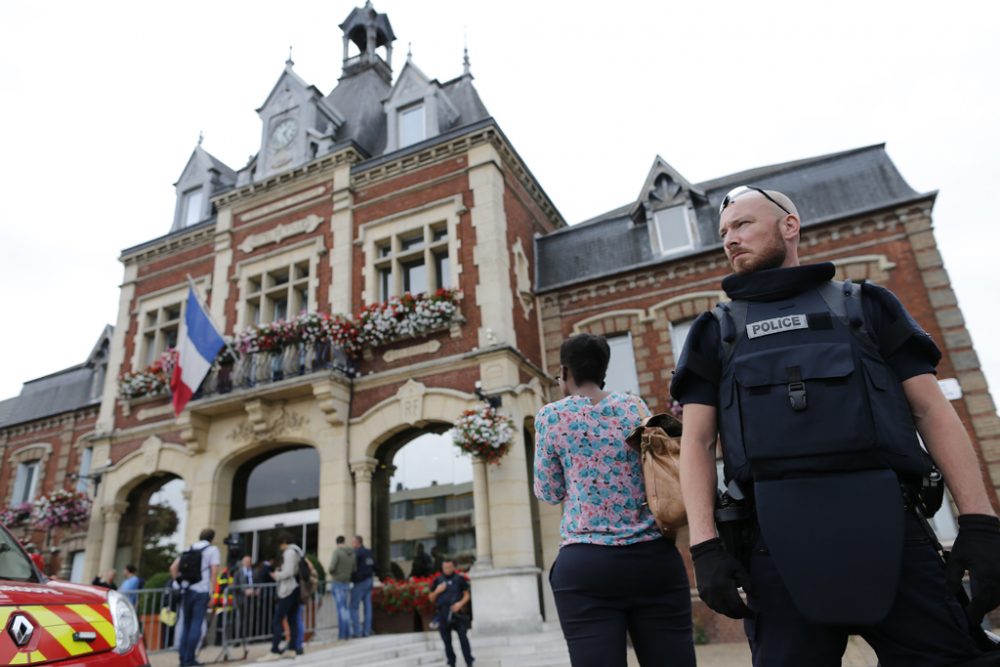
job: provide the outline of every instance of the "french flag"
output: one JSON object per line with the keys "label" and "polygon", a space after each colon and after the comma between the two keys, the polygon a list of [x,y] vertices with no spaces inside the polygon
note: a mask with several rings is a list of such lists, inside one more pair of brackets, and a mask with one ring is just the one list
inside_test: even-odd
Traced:
{"label": "french flag", "polygon": [[225,342],[212,323],[195,293],[194,286],[190,284],[185,311],[185,329],[178,342],[178,357],[171,381],[171,386],[175,415],[179,415],[194,394],[209,371],[218,353],[224,347]]}

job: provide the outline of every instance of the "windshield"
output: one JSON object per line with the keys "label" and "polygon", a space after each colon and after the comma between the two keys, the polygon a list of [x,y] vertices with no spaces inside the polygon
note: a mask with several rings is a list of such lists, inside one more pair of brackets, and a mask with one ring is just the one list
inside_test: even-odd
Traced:
{"label": "windshield", "polygon": [[0,580],[31,581],[37,580],[35,572],[29,559],[12,536],[5,530],[0,529]]}

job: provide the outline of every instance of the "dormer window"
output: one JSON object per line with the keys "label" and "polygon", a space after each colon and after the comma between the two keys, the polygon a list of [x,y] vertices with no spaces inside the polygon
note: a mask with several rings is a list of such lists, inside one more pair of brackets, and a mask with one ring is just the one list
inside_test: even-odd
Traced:
{"label": "dormer window", "polygon": [[400,110],[398,115],[399,148],[422,141],[426,138],[425,108],[423,104],[419,103]]}
{"label": "dormer window", "polygon": [[202,215],[203,192],[201,186],[187,191],[183,196],[183,210],[182,214],[183,226],[190,226],[201,221]]}
{"label": "dormer window", "polygon": [[688,208],[685,204],[666,208],[655,211],[653,218],[655,233],[661,254],[670,254],[684,250],[691,249],[694,245],[691,227],[688,218]]}

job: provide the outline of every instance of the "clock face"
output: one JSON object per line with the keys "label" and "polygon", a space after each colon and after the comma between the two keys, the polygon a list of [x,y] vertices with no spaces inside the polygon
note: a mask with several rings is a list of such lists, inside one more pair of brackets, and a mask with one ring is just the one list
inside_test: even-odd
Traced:
{"label": "clock face", "polygon": [[286,119],[282,121],[273,129],[270,140],[270,147],[272,151],[276,152],[281,150],[288,146],[296,136],[298,128],[296,120],[292,119]]}

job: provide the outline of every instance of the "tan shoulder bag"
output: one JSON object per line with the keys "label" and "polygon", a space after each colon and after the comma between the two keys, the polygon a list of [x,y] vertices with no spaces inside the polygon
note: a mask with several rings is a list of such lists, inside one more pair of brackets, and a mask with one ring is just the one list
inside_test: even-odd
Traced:
{"label": "tan shoulder bag", "polygon": [[626,443],[640,453],[647,503],[661,532],[667,536],[674,536],[677,530],[688,523],[681,493],[679,470],[680,440],[682,429],[681,421],[669,414],[661,413],[652,416],[645,425],[635,428],[626,439]]}

